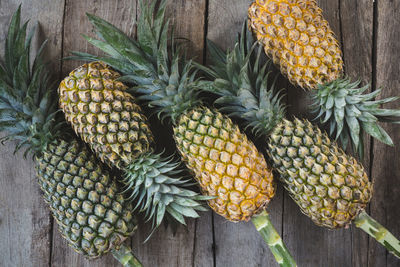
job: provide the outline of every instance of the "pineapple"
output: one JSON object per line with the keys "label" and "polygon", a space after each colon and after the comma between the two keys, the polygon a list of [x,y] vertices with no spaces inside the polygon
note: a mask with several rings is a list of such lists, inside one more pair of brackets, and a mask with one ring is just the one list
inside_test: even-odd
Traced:
{"label": "pineapple", "polygon": [[75,131],[93,150],[100,159],[111,167],[115,167],[124,171],[126,176],[120,181],[124,184],[124,191],[129,195],[128,200],[137,202],[136,207],[145,212],[147,217],[153,220],[154,229],[160,225],[166,213],[178,222],[185,224],[184,216],[196,218],[200,215],[196,212],[205,210],[198,201],[206,199],[190,189],[191,182],[184,177],[185,175],[180,165],[175,163],[169,158],[164,158],[159,154],[154,153],[152,148],[153,136],[141,109],[135,102],[134,98],[126,92],[127,86],[118,80],[121,75],[102,62],[92,62],[74,69],[60,84],[58,90],[60,107],[64,111],[65,117]]}
{"label": "pineapple", "polygon": [[16,150],[26,147],[25,155],[32,153],[36,163],[36,169],[39,185],[62,234],[69,244],[78,252],[90,258],[95,258],[101,256],[110,251],[126,266],[142,266],[131,253],[129,249],[123,245],[123,241],[131,235],[136,228],[136,223],[132,213],[132,205],[124,200],[114,179],[105,166],[99,164],[91,151],[80,141],[65,129],[65,124],[58,116],[55,89],[49,82],[49,75],[42,61],[41,52],[37,54],[32,69],[30,64],[29,55],[31,39],[26,34],[27,22],[21,28],[20,21],[21,6],[19,7],[12,18],[6,40],[6,52],[4,64],[0,64],[0,131],[7,133],[0,141],[11,140],[17,141]]}
{"label": "pineapple", "polygon": [[214,110],[203,107],[198,107],[181,115],[177,124],[174,128],[174,136],[178,148],[189,167],[193,170],[202,189],[208,195],[218,197],[209,201],[210,208],[230,221],[248,221],[252,216],[265,208],[274,195],[275,191],[271,169],[267,165],[263,156],[256,148],[229,118]]}
{"label": "pineapple", "polygon": [[318,85],[329,83],[341,78],[343,70],[343,61],[339,43],[329,25],[327,21],[323,18],[322,11],[317,5],[316,0],[257,0],[250,5],[249,12],[249,25],[254,32],[258,41],[263,44],[265,53],[279,66],[281,71],[293,84],[309,90],[318,89]]}
{"label": "pineapple", "polygon": [[380,93],[380,89],[370,94],[363,94],[369,89],[369,85],[360,87],[360,81],[353,83],[348,78],[343,78],[343,60],[339,44],[327,21],[323,18],[322,11],[317,5],[316,0],[256,0],[251,5],[248,13],[249,25],[257,39],[263,46],[265,52],[281,70],[282,74],[286,76],[291,83],[304,89],[314,91],[314,111],[323,123],[329,123],[331,135],[336,132],[335,138],[340,140],[344,149],[350,144],[356,150],[362,159],[364,150],[363,137],[364,132],[389,145],[393,145],[393,142],[384,129],[377,124],[378,121],[391,122],[400,122],[400,110],[379,109],[380,104],[396,101],[397,97],[378,100],[373,99]]}
{"label": "pineapple", "polygon": [[333,229],[349,226],[354,219],[365,209],[372,196],[372,186],[362,165],[352,157],[346,154],[332,142],[326,134],[306,120],[300,120],[296,118],[292,121],[284,120],[273,130],[268,141],[269,153],[274,167],[280,174],[281,178],[294,201],[298,204],[304,214],[311,218],[315,224]]}
{"label": "pineapple", "polygon": [[40,187],[44,193],[44,199],[48,203],[61,232],[75,250],[91,258],[95,258],[106,253],[113,247],[118,247],[137,228],[132,213],[133,206],[126,202],[121,195],[113,176],[99,163],[92,152],[82,142],[75,139],[68,141],[58,139],[48,144],[47,148],[42,152],[42,156],[36,158],[37,164],[37,173]]}
{"label": "pineapple", "polygon": [[147,124],[147,118],[143,115],[140,107],[135,103],[133,97],[124,91],[128,88],[121,82],[117,81],[120,75],[101,62],[91,62],[93,63],[83,65],[74,70],[60,83],[58,91],[60,96],[60,107],[64,112],[66,118],[86,143],[90,144],[92,148],[103,162],[107,163],[110,167],[114,166],[121,169],[127,166],[132,162],[140,155],[149,150],[153,141],[153,136]]}
{"label": "pineapple", "polygon": [[[101,49],[107,47],[104,52],[114,51],[109,58],[105,57],[100,58],[123,74],[123,80],[134,86],[132,92],[141,94],[141,98],[147,101],[150,107],[156,107],[161,118],[171,121],[173,125],[174,137],[178,149],[185,163],[193,173],[201,188],[203,194],[212,198],[209,202],[210,207],[218,214],[233,222],[252,220],[267,242],[279,263],[288,266],[295,266],[295,262],[291,257],[278,234],[271,224],[268,216],[264,209],[275,194],[275,186],[271,169],[267,164],[264,157],[231,120],[214,109],[206,108],[198,98],[196,73],[191,62],[186,63],[181,60],[175,46],[168,48],[168,22],[164,21],[166,1],[161,1],[156,12],[156,0],[147,5],[140,1],[140,6],[142,14],[138,23],[138,41],[131,39],[118,29],[98,17],[89,14],[89,19],[95,27],[102,41],[86,37],[88,41]],[[99,60],[96,56],[75,52],[77,58],[88,60]]]}
{"label": "pineapple", "polygon": [[261,50],[256,53],[256,45],[246,30],[245,24],[240,38],[232,51],[226,54],[213,43],[209,41],[209,51],[214,62],[210,68],[199,65],[197,66],[211,76],[215,80],[202,82],[199,87],[206,91],[216,93],[219,97],[216,101],[222,108],[233,116],[244,119],[246,126],[253,130],[256,134],[265,138],[273,168],[280,174],[280,179],[293,200],[297,203],[303,213],[312,219],[315,224],[332,229],[347,227],[353,222],[379,241],[391,252],[400,258],[400,242],[383,227],[367,215],[365,209],[372,196],[372,186],[362,165],[355,159],[347,154],[329,139],[328,135],[308,121],[295,118],[291,121],[284,119],[285,113],[285,107],[280,102],[282,95],[275,89],[275,82],[270,84],[270,64],[262,65]]}

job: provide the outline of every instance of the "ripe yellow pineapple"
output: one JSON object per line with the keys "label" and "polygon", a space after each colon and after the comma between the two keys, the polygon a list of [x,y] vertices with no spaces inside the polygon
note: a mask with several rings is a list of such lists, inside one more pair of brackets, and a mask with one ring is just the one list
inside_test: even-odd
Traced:
{"label": "ripe yellow pineapple", "polygon": [[380,105],[398,99],[394,98],[374,100],[381,90],[368,94],[363,94],[370,86],[359,87],[361,82],[351,82],[349,78],[343,77],[343,61],[339,43],[322,13],[315,0],[255,0],[250,6],[248,12],[249,26],[258,40],[264,48],[265,52],[281,70],[282,74],[286,76],[292,84],[314,92],[314,111],[323,122],[328,124],[332,133],[336,132],[335,138],[340,140],[344,149],[350,144],[362,158],[364,149],[363,138],[364,132],[389,145],[393,145],[393,142],[384,129],[378,125],[378,121],[391,122],[400,122],[400,110],[394,110],[380,109]]}
{"label": "ripe yellow pineapple", "polygon": [[[133,40],[112,25],[97,17],[89,15],[90,20],[96,29],[103,41],[97,40],[87,37],[88,41],[95,45],[105,42],[107,47],[111,47],[117,52],[110,55],[111,59],[103,59],[110,65],[125,75],[124,80],[133,85],[132,92],[141,94],[140,98],[147,101],[150,107],[157,107],[159,116],[172,122],[176,144],[186,164],[193,172],[200,185],[204,195],[211,197],[209,201],[210,207],[220,215],[231,221],[246,221],[251,218],[257,229],[263,236],[279,263],[288,266],[295,266],[295,262],[291,257],[278,234],[271,224],[268,215],[264,210],[267,205],[274,195],[275,189],[272,173],[263,156],[231,120],[214,109],[210,109],[203,106],[198,98],[196,87],[197,83],[191,62],[183,63],[175,49],[168,49],[168,24],[163,20],[165,11],[166,1],[161,1],[156,14],[154,14],[157,1],[153,1],[149,6],[140,1],[140,7],[142,14],[138,23],[138,41]],[[80,59],[97,60],[96,56],[89,55],[82,53],[75,53]],[[117,58],[120,64],[114,64]],[[106,46],[100,45],[100,50]]]}
{"label": "ripe yellow pineapple", "polygon": [[210,207],[220,215],[231,221],[249,220],[253,215],[262,211],[273,197],[275,192],[272,171],[267,165],[263,156],[256,148],[229,118],[216,111],[202,107],[191,110],[181,115],[174,129],[174,136],[179,150],[189,166],[194,172],[204,193],[210,196],[218,196],[217,198],[209,200]]}
{"label": "ripe yellow pineapple", "polygon": [[340,49],[339,44],[327,21],[322,17],[322,11],[317,5],[316,0],[257,0],[251,4],[249,11],[249,25],[254,32],[258,40],[263,44],[265,53],[280,67],[282,73],[294,84],[306,89],[317,89],[318,85],[331,82],[341,77],[343,70],[343,62]]}
{"label": "ripe yellow pineapple", "polygon": [[226,54],[209,41],[209,49],[211,57],[214,61],[210,68],[203,66],[197,66],[216,80],[202,82],[200,88],[219,95],[216,102],[232,115],[244,119],[246,126],[253,130],[256,134],[265,138],[266,146],[274,169],[279,172],[281,181],[291,197],[298,205],[303,213],[310,217],[315,224],[332,229],[347,227],[353,222],[381,243],[391,252],[400,258],[400,242],[383,227],[366,214],[365,209],[372,196],[372,185],[362,165],[336,145],[326,134],[306,120],[285,120],[285,107],[281,102],[282,95],[276,91],[274,82],[270,84],[269,68],[262,64],[261,54],[254,51],[256,47],[244,24],[240,38],[234,49]]}

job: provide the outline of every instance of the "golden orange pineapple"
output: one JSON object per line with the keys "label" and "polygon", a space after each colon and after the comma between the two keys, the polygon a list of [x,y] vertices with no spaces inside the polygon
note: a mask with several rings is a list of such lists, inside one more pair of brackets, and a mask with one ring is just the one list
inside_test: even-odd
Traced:
{"label": "golden orange pineapple", "polygon": [[350,144],[362,158],[364,149],[363,138],[364,132],[391,146],[393,142],[385,130],[378,125],[378,121],[399,123],[400,117],[400,110],[393,110],[381,109],[380,105],[397,100],[397,98],[391,98],[375,100],[380,90],[370,94],[363,94],[368,90],[369,86],[360,87],[360,82],[351,82],[349,78],[343,77],[343,61],[339,43],[322,13],[315,0],[255,0],[250,6],[248,11],[249,25],[256,38],[262,45],[266,54],[270,57],[292,84],[308,90],[314,89],[314,111],[324,124],[329,125],[331,133],[337,132],[335,138],[340,140],[344,149]]}
{"label": "golden orange pineapple", "polygon": [[327,21],[322,17],[322,11],[317,5],[315,0],[257,0],[251,4],[249,11],[249,25],[254,32],[257,38],[264,46],[265,53],[273,59],[274,63],[280,67],[282,73],[294,84],[306,89],[316,89],[319,84],[331,82],[341,77],[343,70],[343,62],[340,49],[339,44]]}
{"label": "golden orange pineapple", "polygon": [[209,201],[210,207],[219,214],[232,221],[249,220],[253,215],[262,211],[273,197],[275,192],[272,171],[267,165],[263,155],[257,149],[228,117],[216,111],[202,107],[191,110],[181,115],[174,129],[174,136],[177,146],[183,157],[193,171],[203,191],[206,195],[218,197]]}

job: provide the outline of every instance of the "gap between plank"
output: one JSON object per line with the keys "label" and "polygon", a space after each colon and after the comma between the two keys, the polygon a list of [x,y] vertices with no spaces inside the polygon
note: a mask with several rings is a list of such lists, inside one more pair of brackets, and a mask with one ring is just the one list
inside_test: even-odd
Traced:
{"label": "gap between plank", "polygon": [[[372,59],[371,58],[372,64],[372,74],[371,87],[371,91],[376,91],[377,81],[377,44],[378,22],[378,2],[374,0],[373,5],[373,21],[372,44],[372,51],[371,55]],[[369,172],[372,176],[372,172],[374,160],[374,155],[373,151],[374,147],[374,138],[370,137],[370,153]],[[370,242],[371,238],[369,237],[368,236],[367,249],[368,252],[367,257],[367,266],[369,267],[370,261],[369,263],[370,255]],[[371,207],[369,204],[368,210],[371,215]],[[387,265],[387,251],[386,253],[386,267]]]}
{"label": "gap between plank", "polygon": [[[203,53],[203,64],[206,64],[207,58],[207,44],[208,32],[209,12],[209,0],[205,0],[204,24]],[[216,244],[215,231],[215,227],[214,212],[211,212],[212,239],[212,243],[213,263],[213,267],[216,267]],[[195,230],[197,230],[197,222],[196,220]],[[196,241],[196,236],[195,239]]]}
{"label": "gap between plank", "polygon": [[[49,250],[49,267],[52,267],[53,257],[54,231],[56,226],[55,225],[55,220],[53,216],[51,211],[49,212],[50,218],[50,232],[49,243],[50,241]],[[66,12],[67,0],[62,1],[64,4],[62,17],[61,32],[60,36],[61,40],[61,44],[60,55],[61,59],[63,58],[64,50],[64,34],[65,16]],[[62,77],[62,72],[63,62],[64,61],[60,60],[59,72],[57,76],[59,81]]]}

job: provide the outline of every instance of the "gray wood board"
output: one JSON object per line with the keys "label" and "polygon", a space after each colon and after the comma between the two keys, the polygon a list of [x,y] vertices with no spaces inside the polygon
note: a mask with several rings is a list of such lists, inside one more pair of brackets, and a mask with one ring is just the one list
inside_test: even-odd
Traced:
{"label": "gray wood board", "polygon": [[[0,148],[0,256],[0,266],[50,266],[52,218],[48,209],[42,198],[35,174],[34,164],[30,158],[24,159],[21,152],[13,156],[15,143],[10,142]],[[35,0],[23,3],[22,16],[22,21],[31,20],[30,26],[31,28],[39,17],[41,23],[33,40],[34,51],[36,51],[45,38],[49,39],[46,56],[51,59],[55,59],[59,57],[61,49],[61,37],[62,25],[61,21],[64,3],[48,0],[43,1]],[[0,1],[0,54],[4,54],[4,43],[9,22],[20,1]],[[59,62],[54,60],[53,67],[59,70]]]}
{"label": "gray wood board", "polygon": [[[233,223],[214,213],[214,224],[216,255],[215,254],[216,266],[278,266],[269,249],[251,222],[247,222]],[[209,4],[207,37],[218,45],[224,49],[231,49],[237,39],[239,33],[247,17],[247,10],[249,6],[249,1],[237,0],[210,0]],[[282,225],[282,217],[283,197],[282,190],[279,188],[276,195],[267,209],[269,212],[273,223],[277,230],[281,233]]]}
{"label": "gray wood board", "polygon": [[[119,266],[110,255],[95,261],[88,261],[74,252],[61,237],[40,194],[31,159],[24,159],[20,153],[12,155],[14,143],[8,143],[0,149],[0,266]],[[251,223],[232,223],[211,212],[206,212],[197,220],[189,220],[187,228],[180,227],[175,237],[169,229],[160,228],[149,242],[143,243],[149,232],[148,226],[141,226],[131,241],[134,252],[145,266],[277,266],[272,255]],[[383,86],[382,98],[399,94],[399,46],[400,32],[398,28],[400,1],[379,1],[363,0],[359,1],[345,0],[318,0],[325,15],[342,44],[347,75],[373,85],[372,91]],[[268,208],[273,222],[300,266],[399,266],[399,261],[389,254],[377,243],[356,227],[331,231],[315,226],[279,187],[277,195]],[[86,12],[95,14],[113,23],[133,37],[135,33],[134,20],[140,13],[135,0],[111,1],[87,1],[67,0],[61,1],[23,1],[23,19],[31,18],[32,22],[39,19],[42,25],[34,42],[36,47],[45,38],[49,38],[48,57],[61,78],[80,64],[74,61],[60,62],[60,57],[69,55],[72,50],[99,53],[81,37],[81,33],[93,35],[93,29],[85,16]],[[248,0],[169,0],[168,15],[176,26],[178,36],[188,39],[189,54],[201,63],[207,54],[205,46],[205,36],[224,48],[231,48],[247,14]],[[374,182],[375,194],[370,206],[370,214],[396,235],[400,235],[399,217],[400,192],[395,181],[400,174],[399,164],[395,162],[400,156],[400,148],[391,148],[376,141],[371,143],[368,137],[364,164]],[[310,102],[309,94],[290,85],[285,79],[281,78],[278,85],[287,88],[289,112],[298,116],[311,118],[308,108]],[[20,1],[0,1],[0,52],[2,53],[9,20]],[[399,146],[399,126],[384,125]],[[171,139],[165,138],[166,145],[172,148]],[[398,103],[390,107],[400,107]]]}
{"label": "gray wood board", "polygon": [[[389,147],[376,141],[373,142],[373,148],[371,158],[371,176],[374,183],[374,196],[370,206],[370,214],[377,220],[384,225],[396,236],[400,236],[400,226],[399,222],[400,214],[400,210],[398,206],[400,202],[400,189],[397,185],[400,177],[400,166],[399,162],[400,154],[400,129],[399,125],[384,125],[394,140],[396,147]],[[375,39],[376,45],[373,52],[376,61],[373,73],[375,80],[375,89],[382,88],[381,98],[395,95],[399,95],[400,82],[399,78],[400,68],[400,45],[398,41],[400,37],[399,25],[400,21],[399,13],[400,9],[400,1],[376,1],[375,14]],[[388,254],[385,249],[372,239],[369,244],[369,266],[399,266],[399,260],[392,255]],[[385,107],[400,108],[400,103],[389,104]]]}

